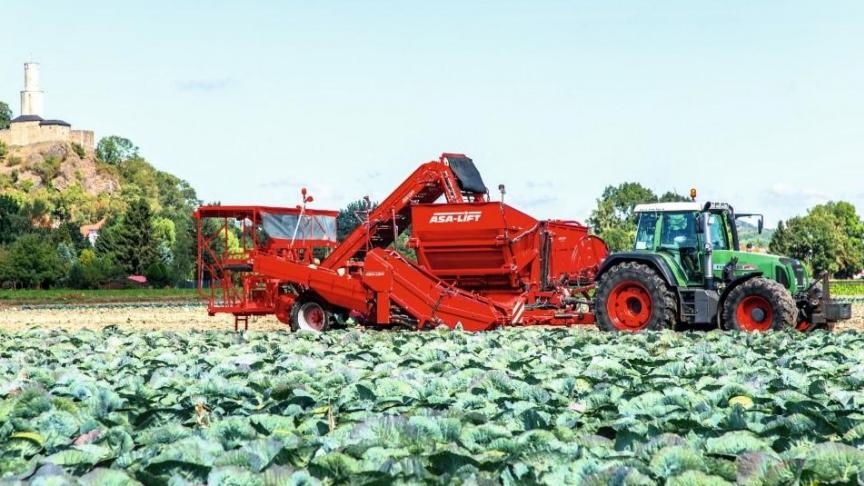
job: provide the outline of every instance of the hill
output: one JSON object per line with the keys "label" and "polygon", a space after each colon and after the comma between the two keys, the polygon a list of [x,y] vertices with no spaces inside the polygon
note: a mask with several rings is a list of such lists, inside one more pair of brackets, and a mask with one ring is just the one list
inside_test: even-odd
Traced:
{"label": "hill", "polygon": [[767,249],[775,230],[768,228],[763,228],[763,232],[759,235],[757,226],[742,219],[737,220],[737,226],[739,237],[739,241],[742,248],[746,248],[747,243],[752,243],[753,247]]}
{"label": "hill", "polygon": [[14,199],[28,214],[31,224],[38,227],[51,227],[66,222],[79,226],[114,217],[124,212],[132,200],[143,196],[157,213],[164,209],[178,209],[195,200],[194,190],[184,181],[168,173],[157,170],[135,152],[124,158],[111,163],[100,160],[95,151],[73,143],[52,142],[0,148],[0,192]]}
{"label": "hill", "polygon": [[152,286],[162,286],[188,281],[193,275],[196,247],[195,224],[191,214],[199,203],[194,190],[188,183],[169,173],[156,169],[141,156],[132,141],[114,136],[101,139],[94,152],[74,143],[53,142],[10,147],[0,145],[0,288],[38,288],[53,287],[98,288],[130,275],[145,275]]}

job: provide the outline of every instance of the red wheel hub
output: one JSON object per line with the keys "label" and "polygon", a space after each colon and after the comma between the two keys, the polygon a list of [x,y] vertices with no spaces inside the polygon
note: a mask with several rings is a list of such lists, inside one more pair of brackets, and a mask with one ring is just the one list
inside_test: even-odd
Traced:
{"label": "red wheel hub", "polygon": [[736,319],[742,329],[749,332],[758,331],[766,331],[771,329],[774,318],[773,309],[770,302],[766,298],[759,295],[751,295],[744,298],[738,305],[736,311]]}
{"label": "red wheel hub", "polygon": [[302,310],[302,317],[306,325],[315,330],[321,330],[324,326],[324,318],[325,318],[323,310],[318,304],[310,303],[305,306]]}
{"label": "red wheel hub", "polygon": [[638,331],[644,329],[649,323],[653,310],[651,297],[644,285],[636,281],[625,281],[618,284],[613,288],[606,306],[608,315],[613,325],[617,329],[627,331]]}

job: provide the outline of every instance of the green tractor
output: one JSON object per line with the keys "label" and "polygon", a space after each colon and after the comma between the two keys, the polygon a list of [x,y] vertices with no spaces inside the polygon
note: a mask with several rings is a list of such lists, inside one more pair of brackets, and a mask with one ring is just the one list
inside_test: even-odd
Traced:
{"label": "green tractor", "polygon": [[831,301],[827,275],[812,280],[799,260],[780,256],[740,251],[736,218],[758,217],[758,232],[762,233],[763,217],[756,214],[736,214],[730,205],[723,203],[699,203],[687,202],[644,204],[635,206],[638,220],[634,251],[611,254],[598,270],[595,304],[597,326],[606,331],[631,331],[677,329],[683,326],[748,331],[763,331],[795,328],[804,331],[831,326],[834,322],[851,318],[851,305]]}

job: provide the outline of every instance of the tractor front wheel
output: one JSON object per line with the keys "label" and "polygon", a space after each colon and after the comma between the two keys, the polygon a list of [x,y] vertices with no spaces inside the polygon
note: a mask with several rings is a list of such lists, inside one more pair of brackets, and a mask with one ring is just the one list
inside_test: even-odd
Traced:
{"label": "tractor front wheel", "polygon": [[315,332],[323,332],[328,330],[330,326],[331,313],[325,304],[319,299],[315,297],[306,297],[299,300],[294,304],[291,311],[290,324],[293,331],[305,330]]}
{"label": "tractor front wheel", "polygon": [[760,277],[756,277],[746,281],[733,289],[726,298],[723,308],[723,322],[726,329],[750,332],[762,332],[772,330],[781,330],[793,327],[797,322],[798,311],[795,302],[787,289],[775,281]]}
{"label": "tractor front wheel", "polygon": [[668,287],[665,282],[651,267],[635,262],[625,262],[615,266],[602,275],[598,283],[595,296],[595,309],[597,326],[602,330],[609,331],[636,332],[646,330],[660,330],[673,328],[675,323],[676,303],[674,294]]}

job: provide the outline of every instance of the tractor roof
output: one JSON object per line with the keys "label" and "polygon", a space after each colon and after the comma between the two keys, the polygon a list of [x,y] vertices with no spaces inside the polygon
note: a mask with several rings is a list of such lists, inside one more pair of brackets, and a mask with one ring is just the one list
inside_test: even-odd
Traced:
{"label": "tractor roof", "polygon": [[689,201],[687,202],[670,202],[656,203],[640,204],[635,206],[634,211],[638,213],[643,212],[680,212],[701,211],[705,204],[693,201]]}

